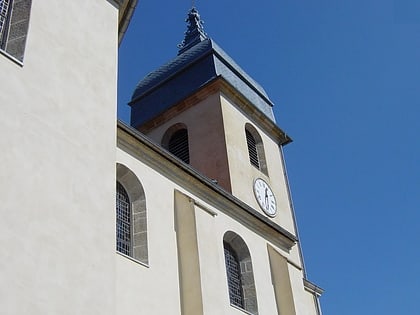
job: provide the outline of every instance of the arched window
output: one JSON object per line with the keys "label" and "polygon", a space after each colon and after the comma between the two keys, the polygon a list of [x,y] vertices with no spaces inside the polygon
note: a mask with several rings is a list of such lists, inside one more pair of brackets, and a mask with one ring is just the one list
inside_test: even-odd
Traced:
{"label": "arched window", "polygon": [[136,175],[132,171],[122,164],[117,164],[116,173],[117,180],[116,195],[116,241],[117,251],[133,258],[143,263],[148,264],[147,220],[147,216],[145,194],[142,186]]}
{"label": "arched window", "polygon": [[188,136],[188,130],[184,124],[179,123],[174,125],[168,129],[163,137],[162,144],[166,149],[184,162],[188,164],[190,163],[189,149]]}
{"label": "arched window", "polygon": [[116,250],[126,255],[131,255],[131,210],[130,201],[127,193],[124,187],[117,181],[116,186],[117,191],[116,192]]}
{"label": "arched window", "polygon": [[264,149],[263,143],[261,137],[255,128],[251,125],[247,123],[245,127],[245,132],[248,151],[250,163],[255,167],[260,170],[267,175],[268,175]]}
{"label": "arched window", "polygon": [[258,309],[256,292],[253,273],[253,269],[251,257],[247,246],[241,237],[232,231],[229,231],[224,234],[223,242],[225,261],[227,281],[228,286],[230,303],[235,306],[245,310],[252,314],[258,314]]}

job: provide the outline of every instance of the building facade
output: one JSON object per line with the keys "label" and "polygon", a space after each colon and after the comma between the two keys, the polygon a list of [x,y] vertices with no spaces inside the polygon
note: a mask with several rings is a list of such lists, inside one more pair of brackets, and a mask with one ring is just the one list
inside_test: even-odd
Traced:
{"label": "building facade", "polygon": [[[115,125],[117,49],[135,7],[135,1],[73,1],[69,2],[0,1],[2,41],[0,58],[3,114],[0,119],[2,153],[0,166],[2,211],[0,239],[2,243],[0,302],[6,314],[261,314],[302,315],[321,314],[318,298],[323,291],[306,278],[281,148],[292,140],[276,125],[270,99],[261,86],[251,78],[204,32],[198,12],[193,8],[188,14],[188,28],[178,56],[140,81],[133,93],[131,127],[120,121]],[[19,12],[23,35],[13,35],[14,12]]]}
{"label": "building facade", "polygon": [[134,1],[91,0],[87,1],[59,1],[1,0],[0,4],[1,20],[0,76],[1,88],[0,143],[2,150],[0,157],[1,209],[0,234],[1,250],[0,271],[2,282],[0,289],[1,314],[13,315],[34,314],[115,314],[116,299],[115,294],[116,275],[115,260],[115,181],[116,87],[118,36],[128,21]]}

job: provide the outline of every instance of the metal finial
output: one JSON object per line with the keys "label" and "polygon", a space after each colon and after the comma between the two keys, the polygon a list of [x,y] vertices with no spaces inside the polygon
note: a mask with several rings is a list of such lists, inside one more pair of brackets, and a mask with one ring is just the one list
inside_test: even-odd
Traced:
{"label": "metal finial", "polygon": [[185,33],[185,37],[181,44],[178,45],[179,49],[179,54],[180,54],[192,46],[208,38],[206,33],[204,31],[203,25],[204,23],[201,18],[196,8],[193,6],[189,12],[185,21],[187,22],[187,30]]}

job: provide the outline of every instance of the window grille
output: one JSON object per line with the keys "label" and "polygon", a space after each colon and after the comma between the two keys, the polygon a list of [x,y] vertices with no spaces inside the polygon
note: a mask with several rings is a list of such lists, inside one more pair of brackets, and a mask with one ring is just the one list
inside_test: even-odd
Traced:
{"label": "window grille", "polygon": [[116,194],[116,247],[117,251],[122,253],[126,255],[130,255],[131,247],[131,210],[130,201],[127,193],[123,186],[117,181]]}
{"label": "window grille", "polygon": [[8,20],[10,11],[11,4],[11,0],[0,0],[0,44],[3,43],[3,34],[5,37],[6,33],[7,24]]}
{"label": "window grille", "polygon": [[30,15],[32,0],[0,0],[0,49],[17,60],[23,61],[29,24]]}
{"label": "window grille", "polygon": [[189,164],[190,160],[189,155],[188,134],[188,133],[187,129],[181,129],[177,131],[171,136],[168,146],[169,151],[183,161]]}
{"label": "window grille", "polygon": [[226,269],[227,277],[229,292],[230,303],[241,308],[244,308],[244,301],[243,297],[241,276],[240,269],[240,264],[235,252],[228,243],[224,243],[224,250]]}
{"label": "window grille", "polygon": [[260,169],[260,165],[259,160],[256,143],[256,141],[253,135],[247,130],[245,130],[249,156],[250,162],[253,165],[259,169]]}

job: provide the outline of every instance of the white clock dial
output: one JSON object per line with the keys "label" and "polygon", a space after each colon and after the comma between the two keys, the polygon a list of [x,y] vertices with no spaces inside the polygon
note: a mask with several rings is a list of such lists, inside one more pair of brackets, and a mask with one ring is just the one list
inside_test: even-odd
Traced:
{"label": "white clock dial", "polygon": [[270,187],[263,179],[259,178],[257,178],[254,183],[254,191],[255,197],[258,203],[261,208],[268,216],[273,217],[277,214],[277,209],[276,200],[274,195]]}

